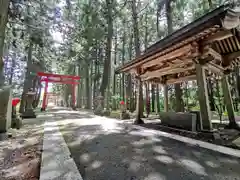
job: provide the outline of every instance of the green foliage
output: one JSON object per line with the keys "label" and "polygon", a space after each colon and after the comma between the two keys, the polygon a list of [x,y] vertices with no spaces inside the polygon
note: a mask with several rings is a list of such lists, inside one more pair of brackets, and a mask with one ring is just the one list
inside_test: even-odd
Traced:
{"label": "green foliage", "polygon": [[[7,26],[5,49],[5,71],[6,83],[13,85],[15,94],[20,96],[23,84],[25,78],[29,44],[33,42],[32,61],[40,63],[44,71],[62,74],[73,74],[81,76],[81,85],[79,86],[78,95],[79,99],[88,99],[92,102],[95,97],[99,95],[99,91],[104,72],[104,63],[106,59],[108,23],[109,17],[107,9],[110,1],[112,5],[113,35],[113,48],[111,49],[111,59],[109,81],[106,92],[107,104],[111,107],[115,102],[118,107],[120,100],[126,100],[124,97],[128,89],[127,85],[128,83],[126,76],[120,75],[114,76],[114,69],[126,62],[131,60],[135,57],[135,53],[132,10],[131,5],[131,1],[117,0],[106,1],[92,0],[69,0],[65,1],[53,0],[43,0],[39,1],[12,1],[9,13],[9,22]],[[167,1],[147,1],[140,0],[137,4],[137,18],[141,51],[143,52],[148,46],[167,35],[166,13],[164,9],[164,4]],[[210,10],[219,6],[224,1],[218,0],[212,0],[213,7],[210,7],[209,1],[179,0],[177,1],[172,1],[173,29],[176,30],[198,18]],[[187,84],[182,84],[184,104],[187,110],[199,110],[199,106],[197,98],[197,85],[194,81]],[[219,88],[214,87],[214,100],[220,112],[223,112],[223,95],[220,85]],[[66,95],[72,91],[69,86],[53,84],[53,92]],[[171,110],[175,108],[175,98],[173,86],[169,86],[169,93]],[[164,108],[163,93],[161,91],[159,101],[161,112]],[[131,88],[131,92],[132,100],[136,88],[133,81]],[[110,115],[114,116],[119,113],[112,112]],[[159,26],[156,25],[157,17],[159,21]],[[234,81],[230,89],[234,89]],[[158,4],[162,2],[162,7]],[[58,40],[55,36],[60,36]],[[232,94],[236,94],[235,90]]]}

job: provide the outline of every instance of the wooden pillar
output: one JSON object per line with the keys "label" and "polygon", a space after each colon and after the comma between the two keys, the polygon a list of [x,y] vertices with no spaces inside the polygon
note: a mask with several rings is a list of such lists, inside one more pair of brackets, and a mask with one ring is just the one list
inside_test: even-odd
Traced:
{"label": "wooden pillar", "polygon": [[222,78],[222,86],[224,97],[224,101],[227,109],[229,120],[229,125],[231,126],[235,126],[236,124],[235,120],[234,111],[233,103],[230,91],[229,84],[227,79],[227,75],[224,75]]}
{"label": "wooden pillar", "polygon": [[202,129],[205,130],[211,130],[212,128],[211,118],[208,93],[207,87],[206,78],[205,70],[202,65],[198,64],[195,65],[196,67],[197,82],[198,86],[198,95],[200,107],[201,121],[202,121],[201,126]]}
{"label": "wooden pillar", "polygon": [[164,111],[167,112],[168,112],[169,109],[168,104],[168,85],[164,85]]}

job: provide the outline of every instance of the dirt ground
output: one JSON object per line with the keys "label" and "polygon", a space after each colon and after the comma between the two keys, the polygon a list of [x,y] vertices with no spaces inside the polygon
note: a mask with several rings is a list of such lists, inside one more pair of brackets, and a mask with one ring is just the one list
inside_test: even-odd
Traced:
{"label": "dirt ground", "polygon": [[24,119],[22,128],[19,130],[15,130],[12,137],[5,140],[0,140],[0,180],[39,180],[40,169],[41,157],[43,138],[43,119],[39,118],[34,119]]}

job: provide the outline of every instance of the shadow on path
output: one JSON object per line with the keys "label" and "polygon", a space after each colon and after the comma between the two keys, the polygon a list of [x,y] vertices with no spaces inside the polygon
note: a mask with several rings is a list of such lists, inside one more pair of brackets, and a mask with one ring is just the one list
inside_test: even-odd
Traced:
{"label": "shadow on path", "polygon": [[221,180],[225,179],[240,180],[240,173],[239,169],[240,159],[225,155],[209,150],[187,144],[160,136],[156,136],[141,131],[143,130],[124,124],[119,124],[112,121],[103,120],[99,124],[99,118],[93,117],[89,119],[87,114],[86,116],[64,124],[60,124],[61,131],[73,157],[84,180],[159,180],[216,180]]}

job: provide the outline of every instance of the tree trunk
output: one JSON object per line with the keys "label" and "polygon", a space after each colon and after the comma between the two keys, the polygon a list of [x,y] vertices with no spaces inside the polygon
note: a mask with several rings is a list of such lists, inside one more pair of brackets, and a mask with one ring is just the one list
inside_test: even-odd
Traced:
{"label": "tree trunk", "polygon": [[103,96],[104,98],[106,88],[107,88],[109,82],[109,78],[111,63],[111,52],[112,46],[113,28],[112,10],[113,9],[112,4],[112,0],[106,0],[107,10],[107,25],[108,23],[107,32],[108,32],[107,35],[106,53],[106,57],[104,63],[104,68],[101,86],[100,85],[100,90],[101,96]]}
{"label": "tree trunk", "polygon": [[33,104],[34,109],[35,108],[39,105],[41,95],[41,91],[42,89],[40,85],[37,92],[36,98]]}
{"label": "tree trunk", "polygon": [[[140,56],[140,44],[139,37],[138,20],[136,8],[136,0],[132,0],[132,11],[133,25],[134,37],[134,41],[135,47],[136,57]],[[140,79],[138,79],[137,94],[137,114],[136,118],[135,123],[141,123],[143,122],[140,117],[143,117],[143,104],[142,87],[142,83]]]}
{"label": "tree trunk", "polygon": [[207,79],[208,93],[209,94],[210,108],[211,111],[215,111],[215,105],[214,98],[213,85],[211,79]]}
{"label": "tree trunk", "polygon": [[[167,19],[168,34],[171,34],[173,31],[172,18],[172,14],[171,1],[173,0],[168,0],[167,2],[166,0],[165,8]],[[164,85],[164,106],[165,112],[167,112],[169,108],[168,105],[169,104],[168,101],[168,85]]]}
{"label": "tree trunk", "polygon": [[69,97],[70,91],[69,85],[65,85],[64,90],[64,103],[66,107],[70,107],[69,101]]}
{"label": "tree trunk", "polygon": [[[81,81],[78,85],[77,92],[77,106],[78,108],[82,108],[82,83]],[[80,76],[81,76],[81,69],[80,65],[77,67],[77,75]],[[80,62],[78,63],[80,64]]]}
{"label": "tree trunk", "polygon": [[[157,29],[157,38],[159,39],[161,38],[161,34],[159,29],[160,13],[161,12],[164,5],[164,1],[159,1],[158,4],[156,17],[157,19],[157,25],[156,23]],[[159,85],[158,83],[156,90],[156,95],[157,103],[156,101],[157,105],[157,111],[159,114],[160,110],[160,102],[159,89],[160,91],[159,86]]]}
{"label": "tree trunk", "polygon": [[90,109],[90,96],[91,92],[90,94],[91,88],[89,82],[90,78],[89,80],[89,63],[87,62],[85,62],[84,75],[85,73],[85,92],[86,96],[85,99],[86,97],[85,105],[85,109]]}
{"label": "tree trunk", "polygon": [[157,7],[157,11],[156,15],[157,21],[156,25],[157,27],[156,26],[157,32],[157,36],[160,40],[161,34],[159,29],[160,19],[160,15],[162,10],[164,6],[166,1],[159,0],[158,3]]}
{"label": "tree trunk", "polygon": [[208,0],[209,8],[212,9],[213,9],[213,5],[212,0]]}
{"label": "tree trunk", "polygon": [[98,77],[97,72],[97,60],[98,62],[97,56],[94,61],[94,72],[93,87],[93,100],[94,102],[96,97],[96,93],[97,85],[96,87],[97,75]]}
{"label": "tree trunk", "polygon": [[159,84],[156,84],[156,97],[157,103],[156,101],[157,109],[157,113],[160,113],[160,103],[159,90]]}
{"label": "tree trunk", "polygon": [[[178,84],[174,84],[175,92],[176,108],[175,110],[178,112],[178,111],[182,111],[183,107],[182,102],[182,95],[180,83],[176,83]],[[173,31],[173,26],[172,22],[173,24],[172,15],[172,9],[171,4],[172,0],[168,0],[166,3],[166,10],[167,18],[168,30],[168,34],[171,34]]]}
{"label": "tree trunk", "polygon": [[145,93],[146,101],[146,111],[147,117],[150,113],[150,108],[151,110],[150,105],[150,101],[149,88],[149,83],[147,82],[145,83],[146,91],[146,95]]}
{"label": "tree trunk", "polygon": [[[122,65],[124,64],[125,60],[125,49],[126,39],[125,35],[126,37],[125,26],[125,21],[123,21],[123,26],[124,30],[123,28],[122,44]],[[122,88],[121,86],[122,90],[122,99],[125,103],[125,86],[126,88],[125,83],[125,75],[126,74],[122,73]]]}
{"label": "tree trunk", "polygon": [[[94,71],[93,73],[94,63],[94,54],[95,54],[93,50],[93,56],[91,60],[91,66],[90,64],[91,68],[90,75],[89,79],[90,77],[89,82],[90,84],[89,89],[90,87],[89,93],[90,91],[89,100],[90,108],[91,110],[93,105],[92,102],[93,104],[93,99],[92,99],[94,91],[93,93],[93,89],[94,83],[93,77]],[[93,48],[96,49],[96,48],[97,47]]]}
{"label": "tree trunk", "polygon": [[[127,77],[127,89],[126,93],[129,100],[129,103],[128,104],[130,112],[133,112],[135,110],[134,105],[134,87],[131,75],[130,73]],[[132,46],[133,42],[132,41],[133,37],[133,33],[131,33],[129,43],[129,53],[128,51],[129,55],[129,59],[132,59]]]}
{"label": "tree trunk", "polygon": [[141,100],[143,96],[142,89],[142,83],[140,79],[137,79],[137,87],[138,85],[137,90],[138,90],[137,93],[137,100],[136,115],[136,121],[135,119],[134,124],[142,124],[144,123],[142,119],[141,120],[142,116],[141,116],[143,112],[141,105],[142,107],[143,105],[143,104]]}
{"label": "tree trunk", "polygon": [[151,110],[152,108],[152,112],[155,112],[155,84],[151,84],[151,95],[152,99],[151,97],[152,102],[151,105],[152,105]]}
{"label": "tree trunk", "polygon": [[181,86],[178,82],[178,84],[174,84],[175,92],[176,100],[175,98],[176,102],[176,107],[175,111],[178,112],[183,112],[184,108],[182,101],[182,91]]}
{"label": "tree trunk", "polygon": [[6,26],[8,19],[8,9],[10,1],[11,0],[0,0],[0,89],[4,84],[4,69],[3,54],[4,48],[5,32]]}
{"label": "tree trunk", "polygon": [[11,71],[10,77],[9,80],[9,85],[12,85],[14,73],[15,68],[16,64],[16,52],[14,52],[12,60]]}
{"label": "tree trunk", "polygon": [[131,94],[132,94],[131,90],[132,92],[132,83],[131,76],[129,73],[126,78],[127,78],[126,94],[127,108],[129,111],[131,108],[131,104],[132,98],[131,100],[132,96]]}
{"label": "tree trunk", "polygon": [[185,106],[186,110],[189,111],[190,110],[189,107],[189,97],[188,86],[188,82],[185,82],[185,89],[184,94],[186,99]]}
{"label": "tree trunk", "polygon": [[[113,95],[114,97],[112,103],[113,103],[112,108],[114,110],[116,110],[116,75],[117,74],[113,73],[113,86],[112,84],[113,88]],[[114,47],[114,68],[116,67],[117,55],[117,44],[118,46],[117,41],[117,35],[115,36]]]}
{"label": "tree trunk", "polygon": [[32,64],[32,59],[33,43],[31,38],[30,36],[29,42],[28,55],[27,62],[27,66],[25,76],[24,85],[21,100],[19,112],[22,113],[23,113],[25,108],[24,109],[26,102],[26,98],[25,98],[27,91],[28,93],[29,88],[31,88],[32,84],[32,76],[30,74],[30,68]]}

